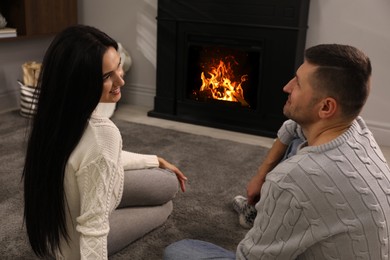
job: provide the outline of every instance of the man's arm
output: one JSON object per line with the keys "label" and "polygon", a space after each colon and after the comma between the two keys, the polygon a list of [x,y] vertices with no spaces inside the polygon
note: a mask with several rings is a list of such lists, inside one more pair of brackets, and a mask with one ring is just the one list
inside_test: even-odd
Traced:
{"label": "man's arm", "polygon": [[257,173],[250,181],[247,186],[247,192],[248,204],[253,205],[259,201],[260,197],[260,191],[263,184],[265,180],[267,174],[280,162],[284,155],[287,149],[288,145],[283,144],[277,137],[269,151],[265,159],[258,169]]}

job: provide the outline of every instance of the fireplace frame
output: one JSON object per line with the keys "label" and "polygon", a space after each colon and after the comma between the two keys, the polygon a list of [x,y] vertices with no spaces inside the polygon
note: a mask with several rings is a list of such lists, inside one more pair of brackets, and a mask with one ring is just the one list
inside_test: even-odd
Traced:
{"label": "fireplace frame", "polygon": [[[156,95],[154,101],[154,109],[148,112],[149,116],[190,123],[270,137],[275,137],[278,129],[285,119],[282,110],[287,95],[283,93],[282,88],[291,78],[302,61],[305,46],[309,5],[309,0],[185,0],[158,0],[157,33],[157,62]],[[261,54],[259,77],[258,102],[256,109],[251,109],[235,106],[226,102],[219,104],[218,102],[204,103],[191,100],[186,97],[188,46],[193,43],[202,41],[206,44],[210,44],[259,49]]]}

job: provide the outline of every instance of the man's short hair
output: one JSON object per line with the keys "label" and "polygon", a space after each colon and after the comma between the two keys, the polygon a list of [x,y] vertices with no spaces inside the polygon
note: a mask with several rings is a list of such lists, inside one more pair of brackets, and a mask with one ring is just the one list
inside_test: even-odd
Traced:
{"label": "man's short hair", "polygon": [[368,97],[371,72],[372,71],[370,59],[361,51],[354,47],[346,45],[336,44],[321,44],[307,49],[305,52],[305,60],[311,64],[318,66],[318,67],[311,80],[315,91],[321,96],[329,96],[335,99],[340,107],[343,115],[347,118],[354,118],[358,116]]}

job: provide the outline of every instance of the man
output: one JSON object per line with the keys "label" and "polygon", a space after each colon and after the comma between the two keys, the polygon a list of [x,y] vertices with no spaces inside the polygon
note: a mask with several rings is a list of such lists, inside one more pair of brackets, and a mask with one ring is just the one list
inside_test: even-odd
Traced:
{"label": "man", "polygon": [[[278,138],[257,174],[248,185],[248,195],[253,202],[260,197],[256,205],[257,215],[252,227],[238,246],[236,254],[210,243],[196,240],[182,240],[167,247],[164,253],[165,259],[319,259],[388,259],[390,254],[389,244],[390,222],[390,170],[379,147],[365,123],[359,115],[370,91],[371,63],[366,55],[354,47],[336,44],[325,44],[308,48],[305,53],[305,61],[298,69],[295,76],[283,89],[289,96],[283,110],[288,119],[278,132]],[[297,139],[302,139],[292,157],[282,160],[283,154],[289,145]],[[261,196],[257,195],[261,188]]]}

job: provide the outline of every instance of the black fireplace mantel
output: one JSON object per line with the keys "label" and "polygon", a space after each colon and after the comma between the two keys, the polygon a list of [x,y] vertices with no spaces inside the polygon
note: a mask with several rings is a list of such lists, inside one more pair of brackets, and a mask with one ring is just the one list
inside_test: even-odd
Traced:
{"label": "black fireplace mantel", "polygon": [[[151,116],[260,135],[274,137],[281,124],[285,119],[282,112],[283,106],[287,96],[283,93],[282,88],[293,76],[296,70],[303,60],[303,54],[305,46],[309,5],[309,0],[162,0],[158,0],[157,33],[157,63],[156,94],[154,102],[154,109],[147,114]],[[257,78],[258,88],[255,95],[258,101],[257,105],[254,109],[242,108],[235,108],[230,104],[195,102],[187,98],[186,91],[189,80],[188,64],[190,60],[189,48],[200,44],[230,47],[259,52],[259,69]]]}

